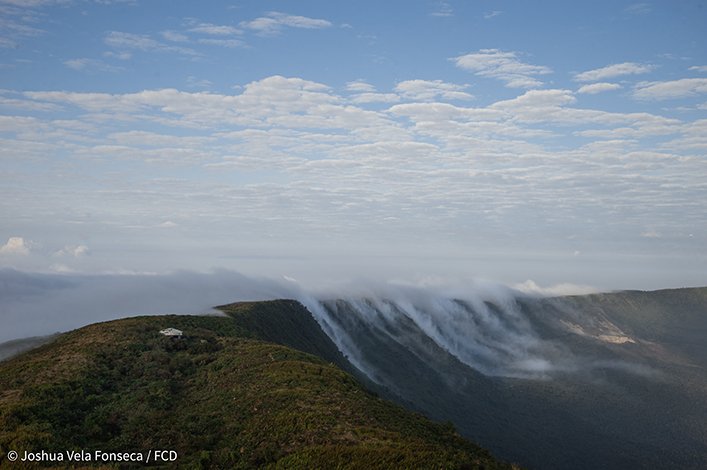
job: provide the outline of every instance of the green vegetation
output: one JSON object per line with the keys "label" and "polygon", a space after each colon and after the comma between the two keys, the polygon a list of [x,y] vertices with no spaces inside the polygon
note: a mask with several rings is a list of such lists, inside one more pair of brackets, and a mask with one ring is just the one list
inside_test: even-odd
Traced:
{"label": "green vegetation", "polygon": [[[486,451],[461,438],[450,425],[437,424],[386,401],[363,389],[351,376],[327,361],[306,352],[262,340],[275,330],[287,332],[282,344],[306,341],[308,333],[285,328],[266,329],[275,320],[289,321],[281,313],[302,307],[288,302],[243,304],[223,308],[233,317],[179,316],[138,317],[91,325],[64,335],[50,343],[0,364],[0,467],[16,468],[6,460],[7,452],[86,450],[137,452],[152,449],[173,449],[179,453],[178,466],[197,468],[510,468],[495,461]],[[167,338],[158,332],[167,326],[184,330],[184,338]],[[310,346],[333,354],[325,341]]]}

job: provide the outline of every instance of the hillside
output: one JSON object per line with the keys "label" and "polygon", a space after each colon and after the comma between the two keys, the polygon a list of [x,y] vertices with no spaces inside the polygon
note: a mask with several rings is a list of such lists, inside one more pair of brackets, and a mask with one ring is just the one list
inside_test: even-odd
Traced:
{"label": "hillside", "polygon": [[633,291],[570,297],[542,298],[523,296],[470,301],[408,295],[403,301],[384,299],[342,299],[323,302],[325,320],[336,328],[338,336],[357,347],[348,352],[383,389],[382,394],[434,418],[453,422],[464,436],[489,449],[495,455],[531,468],[554,469],[703,468],[707,457],[707,288],[643,292]]}
{"label": "hillside", "polygon": [[[137,317],[91,325],[60,336],[54,341],[0,363],[0,467],[17,469],[5,459],[9,451],[62,451],[73,449],[136,452],[158,449],[177,450],[179,466],[231,468],[275,467],[279,468],[511,468],[494,460],[489,453],[458,436],[451,425],[436,424],[419,415],[405,410],[363,389],[353,377],[331,363],[346,363],[316,324],[301,305],[288,300],[263,303],[241,304],[223,307],[232,317],[180,316]],[[184,330],[185,338],[173,339],[158,334],[165,326]],[[285,323],[294,319],[311,322],[311,329]]]}

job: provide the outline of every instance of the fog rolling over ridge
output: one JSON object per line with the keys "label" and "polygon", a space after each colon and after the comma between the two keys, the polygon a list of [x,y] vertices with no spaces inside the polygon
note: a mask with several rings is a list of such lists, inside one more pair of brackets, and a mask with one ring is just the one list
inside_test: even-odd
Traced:
{"label": "fog rolling over ridge", "polygon": [[[639,373],[648,373],[648,369],[622,361],[609,362],[575,354],[563,343],[561,335],[542,338],[521,303],[523,294],[497,285],[493,290],[469,291],[465,295],[453,298],[420,289],[406,288],[388,289],[388,297],[350,298],[324,301],[307,305],[344,353],[376,382],[385,383],[385,379],[377,372],[375,363],[357,344],[357,338],[363,332],[382,341],[396,342],[424,360],[430,359],[432,349],[442,349],[467,366],[487,376],[523,378],[545,378],[554,373],[586,370],[596,367],[619,367]],[[563,316],[552,320],[567,334],[578,333],[606,342],[634,342],[607,319],[585,318],[570,309],[557,311]]]}
{"label": "fog rolling over ridge", "polygon": [[[320,337],[344,354],[344,367],[378,393],[437,420],[453,422],[462,434],[502,457],[532,468],[699,468],[707,459],[707,348],[707,288],[677,289],[650,292],[634,291],[554,297],[526,293],[497,284],[471,281],[457,286],[420,284],[361,282],[329,289],[305,289],[292,279],[257,279],[227,270],[208,273],[180,272],[161,275],[115,275],[41,274],[0,269],[0,343],[21,338],[44,335],[110,319],[143,314],[215,312],[210,308],[231,302],[288,298],[297,300],[308,309],[300,309],[310,321],[309,330],[321,326]],[[276,330],[283,326],[271,321],[268,328]],[[286,328],[304,328],[295,323]]]}

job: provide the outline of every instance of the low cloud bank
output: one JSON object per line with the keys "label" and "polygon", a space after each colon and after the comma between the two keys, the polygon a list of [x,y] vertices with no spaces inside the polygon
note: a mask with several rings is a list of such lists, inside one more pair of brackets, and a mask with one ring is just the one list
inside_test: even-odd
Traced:
{"label": "low cloud bank", "polygon": [[220,270],[209,273],[177,272],[168,274],[92,275],[29,273],[4,268],[0,273],[0,342],[33,336],[45,335],[77,328],[92,323],[136,315],[162,314],[171,313],[194,314],[211,312],[213,306],[240,300],[262,300],[299,297],[299,288],[293,282],[248,277],[232,271]]}

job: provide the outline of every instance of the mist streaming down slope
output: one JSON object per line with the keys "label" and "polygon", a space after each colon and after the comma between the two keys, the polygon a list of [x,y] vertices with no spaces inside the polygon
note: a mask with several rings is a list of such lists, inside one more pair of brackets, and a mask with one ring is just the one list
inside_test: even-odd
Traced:
{"label": "mist streaming down slope", "polygon": [[707,394],[707,345],[707,288],[645,292],[633,291],[551,298],[527,295],[502,286],[453,292],[429,289],[390,287],[350,293],[345,296],[302,299],[324,330],[353,365],[378,385],[386,396],[435,418],[453,422],[466,437],[481,443],[500,456],[534,469],[702,468],[707,457]]}
{"label": "mist streaming down slope", "polygon": [[[374,348],[362,348],[362,342],[371,340],[395,342],[423,360],[430,361],[441,351],[448,353],[467,366],[487,376],[518,378],[547,378],[556,373],[578,372],[596,367],[614,367],[643,372],[647,370],[621,361],[608,361],[575,353],[562,340],[567,335],[582,335],[600,342],[629,342],[633,341],[606,318],[600,320],[579,314],[571,309],[557,309],[545,318],[529,315],[527,304],[534,298],[500,285],[489,289],[477,290],[471,289],[463,294],[450,296],[427,289],[407,287],[388,287],[384,292],[315,301],[308,299],[303,300],[327,333],[352,362],[376,382],[383,383],[387,382],[377,369]],[[555,334],[547,334],[549,328],[555,330]]]}

